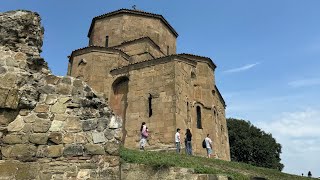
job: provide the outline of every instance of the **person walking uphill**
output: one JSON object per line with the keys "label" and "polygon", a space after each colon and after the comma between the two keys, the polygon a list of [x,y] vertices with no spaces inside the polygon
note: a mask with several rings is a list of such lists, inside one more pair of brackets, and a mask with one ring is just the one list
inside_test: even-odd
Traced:
{"label": "person walking uphill", "polygon": [[207,157],[210,158],[212,153],[212,141],[209,137],[209,135],[208,133],[206,139],[205,137],[206,147],[207,153]]}
{"label": "person walking uphill", "polygon": [[190,129],[186,129],[186,151],[188,155],[192,155],[192,145],[191,141],[192,139],[192,135]]}
{"label": "person walking uphill", "polygon": [[140,136],[140,150],[144,150],[145,144],[146,146],[148,135],[149,137],[148,133],[148,129],[145,122],[142,122],[142,124],[140,130],[141,135]]}
{"label": "person walking uphill", "polygon": [[180,153],[181,146],[180,148],[181,144],[180,131],[180,130],[181,129],[177,128],[177,133],[176,131],[175,137],[176,151],[178,153]]}

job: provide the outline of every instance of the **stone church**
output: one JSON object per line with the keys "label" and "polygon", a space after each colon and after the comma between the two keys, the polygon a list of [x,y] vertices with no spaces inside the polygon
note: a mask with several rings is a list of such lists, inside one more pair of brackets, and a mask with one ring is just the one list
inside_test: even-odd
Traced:
{"label": "stone church", "polygon": [[137,148],[140,135],[139,131],[142,122],[146,122],[150,133],[148,149],[165,149],[174,147],[174,135],[177,128],[181,129],[182,142],[187,128],[191,129],[193,136],[192,142],[194,155],[205,155],[206,151],[202,147],[202,141],[208,133],[213,141],[215,154],[221,159],[230,160],[230,153],[225,114],[226,104],[216,85],[214,73],[216,66],[210,58],[197,55],[184,53],[176,54],[176,41],[178,34],[175,30],[162,15],[137,10],[121,9],[108,13],[93,18],[88,34],[89,42],[88,46],[73,51],[69,57],[68,75],[81,79],[86,82],[95,90],[107,99],[114,113],[122,117],[124,125],[124,146],[130,148]]}

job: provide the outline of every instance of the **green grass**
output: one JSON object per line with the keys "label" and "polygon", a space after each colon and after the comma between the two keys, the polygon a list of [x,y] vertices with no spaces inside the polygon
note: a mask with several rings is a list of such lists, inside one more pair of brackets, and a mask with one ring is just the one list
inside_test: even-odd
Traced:
{"label": "green grass", "polygon": [[204,157],[181,155],[175,154],[177,153],[159,152],[141,151],[121,148],[120,154],[121,160],[128,163],[132,163],[143,164],[151,166],[155,168],[178,167],[193,168],[196,173],[203,174],[213,174],[226,175],[236,180],[248,180],[252,177],[263,177],[272,180],[304,180],[302,179],[310,180],[310,178],[292,175],[280,172],[276,170],[258,167],[253,166],[248,164],[235,162],[229,162],[221,160],[204,158]]}

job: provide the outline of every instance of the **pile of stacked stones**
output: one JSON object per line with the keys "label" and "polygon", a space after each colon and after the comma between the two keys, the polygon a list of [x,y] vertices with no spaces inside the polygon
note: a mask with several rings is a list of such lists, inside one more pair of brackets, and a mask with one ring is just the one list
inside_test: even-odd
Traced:
{"label": "pile of stacked stones", "polygon": [[[112,113],[104,99],[99,97],[88,85],[80,80],[70,77],[60,77],[52,75],[45,62],[40,56],[43,33],[43,29],[40,24],[40,18],[38,14],[27,11],[13,11],[0,14],[0,122],[0,165],[14,162],[12,169],[19,169],[19,163],[26,164],[37,170],[37,174],[23,175],[23,178],[36,179],[66,179],[70,178],[85,179],[103,179],[108,178],[115,179],[119,178],[119,145],[122,139],[122,121]],[[19,177],[19,170],[14,173],[3,175],[0,169],[0,177],[7,178],[14,178]]]}

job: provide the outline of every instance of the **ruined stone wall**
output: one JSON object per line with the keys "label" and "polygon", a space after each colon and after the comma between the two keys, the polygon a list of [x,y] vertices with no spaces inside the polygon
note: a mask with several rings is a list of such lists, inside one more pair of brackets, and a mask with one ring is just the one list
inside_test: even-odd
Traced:
{"label": "ruined stone wall", "polygon": [[113,46],[117,46],[126,41],[137,39],[143,37],[150,37],[155,43],[159,45],[162,51],[167,55],[167,49],[169,46],[169,54],[176,54],[176,38],[168,28],[167,26],[162,23],[160,19],[143,16],[141,16],[130,14],[119,14],[111,17],[107,17],[103,19],[96,20],[91,33],[90,41],[89,45],[101,46],[105,46],[106,42],[106,36],[109,36],[109,47]]}
{"label": "ruined stone wall", "polygon": [[13,11],[5,13],[0,13],[0,82],[0,175],[1,179],[119,179],[120,175],[119,168],[119,147],[122,137],[122,121],[114,115],[103,99],[98,98],[95,92],[81,80],[69,77],[58,77],[51,74],[45,62],[40,56],[43,33],[40,23],[40,18],[38,14],[27,11]]}
{"label": "ruined stone wall", "polygon": [[76,77],[84,81],[90,85],[94,90],[105,95],[106,99],[110,99],[111,87],[115,79],[109,73],[111,69],[128,64],[129,62],[118,53],[108,52],[102,52],[94,51],[96,52],[91,52],[83,54],[76,55],[72,57],[71,76]]}
{"label": "ruined stone wall", "polygon": [[[141,69],[136,69],[129,72],[129,81],[128,104],[126,115],[126,119],[127,119],[125,127],[127,131],[125,145],[127,147],[134,148],[138,148],[138,141],[140,137],[140,127],[142,122],[146,122],[150,132],[149,143],[153,148],[157,148],[170,146],[172,147],[174,143],[174,135],[176,126],[175,123],[175,93],[174,88],[175,84],[174,75],[174,62],[167,62],[145,67]],[[151,94],[152,99],[151,101],[152,115],[153,116],[149,117],[149,103],[148,98]]]}

